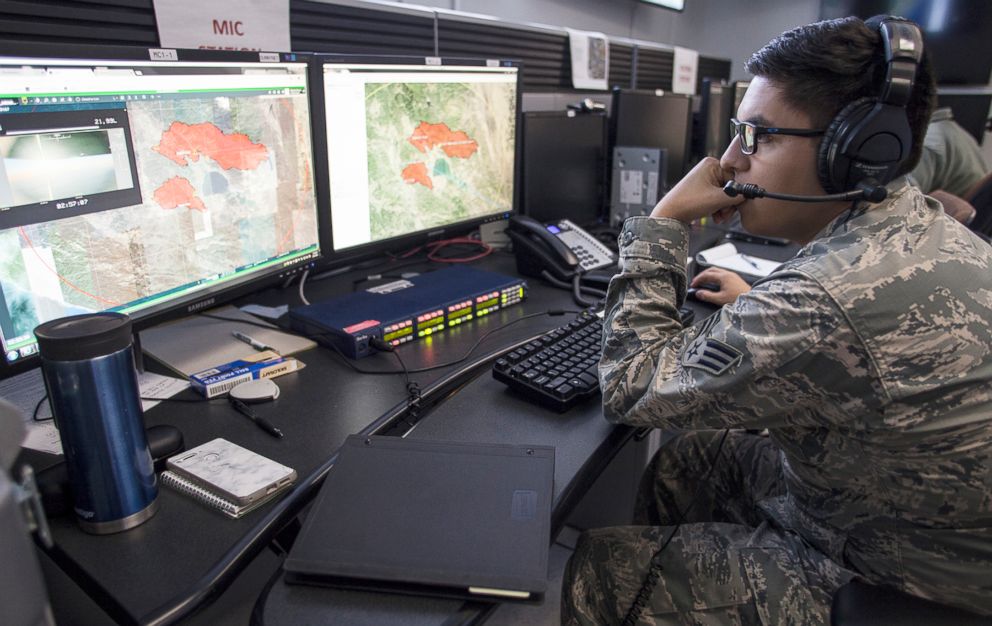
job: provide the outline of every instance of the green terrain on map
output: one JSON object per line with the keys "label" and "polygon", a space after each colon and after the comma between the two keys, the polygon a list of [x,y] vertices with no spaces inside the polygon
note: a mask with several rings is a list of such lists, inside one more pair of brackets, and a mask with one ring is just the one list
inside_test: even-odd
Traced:
{"label": "green terrain on map", "polygon": [[[366,125],[367,129],[371,234],[373,241],[510,209],[512,205],[516,102],[516,83],[469,84],[465,83],[371,83],[366,85]],[[468,158],[445,154],[443,147],[435,145],[421,152],[409,139],[423,122],[430,124],[445,124],[453,132],[461,131],[479,145]],[[415,163],[424,163],[432,187],[403,180],[403,170]]]}

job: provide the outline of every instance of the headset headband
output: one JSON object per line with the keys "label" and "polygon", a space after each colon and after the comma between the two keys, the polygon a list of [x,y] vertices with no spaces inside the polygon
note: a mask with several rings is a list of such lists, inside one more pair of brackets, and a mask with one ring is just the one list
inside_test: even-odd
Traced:
{"label": "headset headband", "polygon": [[883,42],[887,67],[884,86],[880,98],[881,102],[901,107],[906,105],[909,100],[915,80],[916,71],[922,56],[923,45],[921,32],[916,25],[904,19],[887,17],[881,20],[879,27]]}

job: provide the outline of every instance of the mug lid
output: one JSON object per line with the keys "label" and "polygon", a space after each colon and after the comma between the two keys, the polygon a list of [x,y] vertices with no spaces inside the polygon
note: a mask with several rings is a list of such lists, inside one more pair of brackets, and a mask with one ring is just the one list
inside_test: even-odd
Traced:
{"label": "mug lid", "polygon": [[125,314],[113,312],[101,312],[64,317],[46,322],[35,328],[34,333],[38,341],[39,351],[42,357],[49,360],[66,361],[83,360],[103,356],[117,352],[130,346],[132,342],[132,320]]}

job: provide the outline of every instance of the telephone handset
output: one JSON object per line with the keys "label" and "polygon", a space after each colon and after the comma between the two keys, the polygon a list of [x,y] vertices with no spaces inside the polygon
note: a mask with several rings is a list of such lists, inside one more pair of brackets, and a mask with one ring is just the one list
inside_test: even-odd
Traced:
{"label": "telephone handset", "polygon": [[560,280],[569,280],[577,273],[609,266],[616,262],[616,257],[609,248],[572,222],[564,219],[545,225],[527,216],[512,216],[506,233],[514,243],[518,272],[528,276],[540,276],[544,269]]}

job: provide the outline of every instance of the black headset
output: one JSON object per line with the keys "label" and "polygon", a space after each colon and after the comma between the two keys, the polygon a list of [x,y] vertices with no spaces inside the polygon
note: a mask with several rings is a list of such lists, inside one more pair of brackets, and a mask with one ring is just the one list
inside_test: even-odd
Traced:
{"label": "black headset", "polygon": [[879,96],[860,98],[845,106],[830,123],[820,144],[817,161],[819,181],[828,193],[843,193],[865,185],[874,186],[883,185],[894,179],[901,165],[908,159],[912,146],[912,134],[907,115],[906,106],[911,96],[923,50],[923,36],[917,25],[907,20],[890,16],[877,16],[865,21],[866,25],[879,30],[884,47],[886,68],[885,81]]}

